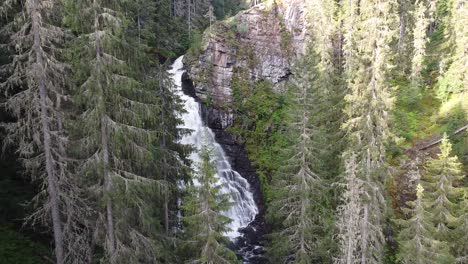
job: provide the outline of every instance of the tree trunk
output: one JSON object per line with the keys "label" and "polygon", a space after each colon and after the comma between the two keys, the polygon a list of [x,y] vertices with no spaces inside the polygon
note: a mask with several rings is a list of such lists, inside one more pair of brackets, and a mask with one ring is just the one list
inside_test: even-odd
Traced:
{"label": "tree trunk", "polygon": [[[432,147],[441,143],[443,138],[441,138],[433,142],[418,149],[418,151],[420,151],[428,149]],[[468,129],[468,125],[465,126],[460,128],[455,131],[451,136],[457,135],[458,134]]]}
{"label": "tree trunk", "polygon": [[[108,138],[107,131],[105,126],[104,117],[101,117],[101,140],[103,157],[104,173],[103,171],[104,177],[104,189],[106,194],[109,194],[112,190],[112,181],[108,170],[109,166],[109,157],[108,142]],[[110,198],[111,197],[107,197],[106,207],[107,233],[108,243],[111,262],[112,264],[113,262],[112,260],[115,253],[115,245],[116,247],[115,238],[112,202]]]}
{"label": "tree trunk", "polygon": [[191,40],[192,23],[191,12],[191,1],[193,0],[187,0],[187,6],[188,14],[187,18],[189,38]]}
{"label": "tree trunk", "polygon": [[31,0],[31,19],[34,43],[33,41],[33,49],[36,55],[36,61],[38,69],[35,71],[41,75],[35,76],[37,79],[39,91],[41,115],[41,121],[43,141],[48,189],[49,198],[54,237],[56,258],[57,264],[64,264],[64,253],[63,236],[60,216],[59,201],[59,196],[57,188],[57,181],[54,169],[51,147],[51,137],[49,123],[49,119],[47,107],[47,98],[46,81],[43,75],[45,67],[44,63],[43,52],[41,46],[39,5],[37,0]]}
{"label": "tree trunk", "polygon": [[[169,214],[169,195],[168,190],[166,190],[164,196],[164,223],[166,234],[167,236],[169,233],[169,223],[170,219]],[[159,87],[160,95],[163,99],[163,105],[166,106],[169,104],[167,98],[166,98],[164,93],[162,84],[163,80],[162,71],[160,67],[159,72]],[[162,141],[160,145],[160,146],[164,153],[165,150],[166,152],[166,140],[165,135],[163,132]],[[160,118],[161,116],[161,123],[162,121],[161,127],[166,127],[165,124],[165,118],[164,111],[161,111]],[[167,174],[166,170],[164,168],[162,172],[164,176],[164,182],[168,183]],[[163,154],[163,164],[167,164],[166,159],[166,154]]]}
{"label": "tree trunk", "polygon": [[[102,153],[103,165],[104,187],[105,194],[109,194],[112,190],[112,181],[111,176],[109,173],[109,164],[108,133],[106,127],[104,114],[101,114],[100,120],[101,132],[101,141]],[[108,241],[107,241],[110,257],[110,262],[114,264],[114,257],[116,249],[115,235],[113,215],[113,208],[111,198],[107,197],[106,205],[107,237]],[[100,46],[99,27],[99,19],[98,15],[99,3],[95,0],[93,2],[95,10],[95,15],[94,28],[96,35],[95,46],[98,71],[98,77],[101,73],[100,69],[101,65],[102,47]],[[102,85],[99,79],[98,81],[98,85]],[[104,89],[103,87],[100,88]]]}

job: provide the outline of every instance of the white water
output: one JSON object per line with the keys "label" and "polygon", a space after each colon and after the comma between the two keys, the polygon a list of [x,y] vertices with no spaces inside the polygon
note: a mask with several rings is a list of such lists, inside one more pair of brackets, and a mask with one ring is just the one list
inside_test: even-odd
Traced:
{"label": "white water", "polygon": [[[249,184],[239,173],[233,170],[221,146],[215,140],[214,134],[208,127],[204,126],[200,111],[200,105],[191,97],[183,93],[182,88],[182,76],[185,71],[183,69],[183,56],[175,61],[170,71],[178,93],[183,101],[187,112],[180,115],[184,123],[181,127],[192,130],[193,132],[183,137],[180,143],[194,145],[198,151],[204,143],[213,150],[217,161],[217,172],[216,176],[219,180],[218,184],[223,184],[222,193],[231,193],[234,205],[224,214],[233,220],[230,226],[231,231],[225,234],[232,240],[240,236],[238,229],[247,226],[254,218],[258,212]],[[190,159],[196,163],[200,161],[197,150],[191,154]]]}

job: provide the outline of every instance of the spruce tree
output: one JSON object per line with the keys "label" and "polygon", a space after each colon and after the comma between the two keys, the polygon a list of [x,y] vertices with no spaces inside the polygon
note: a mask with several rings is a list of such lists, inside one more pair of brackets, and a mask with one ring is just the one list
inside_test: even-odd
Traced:
{"label": "spruce tree", "polygon": [[462,0],[455,0],[447,2],[449,6],[450,18],[447,22],[447,44],[450,49],[449,54],[443,61],[446,66],[447,64],[449,68],[441,67],[442,75],[438,82],[439,98],[443,100],[448,100],[452,94],[467,93],[468,91],[468,54],[467,50],[468,44],[468,28],[465,26],[468,22],[468,9],[466,1]]}
{"label": "spruce tree", "polygon": [[408,264],[443,263],[453,263],[454,259],[450,252],[448,243],[444,241],[440,241],[435,238],[436,234],[436,230],[432,221],[434,216],[428,211],[427,205],[424,199],[424,189],[419,183],[417,186],[416,200],[408,203],[409,208],[403,209],[404,213],[410,217],[405,220],[400,220],[399,223],[403,228],[398,235],[399,247],[399,252],[397,256],[401,263]]}
{"label": "spruce tree", "polygon": [[426,172],[423,178],[423,185],[427,192],[424,199],[428,209],[433,215],[432,220],[437,229],[437,238],[452,244],[453,233],[453,229],[458,220],[460,201],[463,194],[461,188],[455,186],[455,182],[462,179],[461,170],[461,164],[456,156],[451,156],[452,146],[445,134],[440,145],[441,153],[439,153],[436,159],[430,159],[427,163],[426,168]]}
{"label": "spruce tree", "polygon": [[413,37],[412,30],[414,27],[414,22],[413,15],[415,7],[415,1],[411,0],[398,0],[398,8],[399,24],[398,35],[399,33],[398,41],[396,44],[397,62],[396,62],[399,70],[402,74],[406,74],[410,71],[411,67],[411,49]]}
{"label": "spruce tree", "polygon": [[67,109],[70,99],[68,86],[69,76],[69,66],[63,62],[62,53],[67,32],[61,27],[60,1],[46,1],[32,0],[20,1],[8,0],[0,4],[0,15],[9,17],[13,11],[11,23],[2,26],[2,33],[10,37],[7,45],[13,53],[10,63],[4,65],[0,71],[8,77],[0,84],[0,89],[7,99],[1,106],[15,118],[14,122],[1,124],[7,134],[2,143],[6,145],[14,145],[22,161],[26,174],[39,183],[40,189],[33,201],[36,211],[26,219],[34,225],[42,223],[51,225],[54,241],[56,263],[82,263],[88,260],[90,254],[89,235],[86,222],[80,217],[88,214],[89,209],[83,199],[78,179],[72,174],[70,160],[67,153],[68,143],[68,134],[65,128],[65,122],[68,117]]}
{"label": "spruce tree", "polygon": [[[388,75],[393,55],[391,44],[395,37],[396,17],[394,13],[397,7],[396,1],[351,1],[346,3],[344,23],[353,23],[345,34],[345,44],[344,48],[345,62],[345,74],[348,80],[349,91],[345,98],[347,104],[345,110],[347,120],[343,125],[348,137],[348,148],[344,155],[345,159],[353,159],[356,164],[356,177],[362,181],[362,192],[356,206],[363,209],[354,212],[359,212],[359,221],[353,223],[358,227],[349,227],[343,217],[350,213],[345,210],[340,212],[339,228],[340,246],[341,253],[337,259],[339,263],[382,263],[384,240],[383,228],[386,206],[383,188],[386,172],[385,156],[386,152],[386,144],[390,135],[389,118],[393,103],[390,87],[388,83]],[[350,229],[354,230],[359,229],[358,244],[345,239]],[[350,174],[345,172],[345,181],[349,189]],[[344,204],[343,208],[352,208]],[[345,165],[352,162],[346,160]],[[348,189],[344,193],[352,191]]]}
{"label": "spruce tree", "polygon": [[284,152],[284,162],[273,180],[274,184],[273,188],[274,198],[271,204],[270,213],[272,220],[282,222],[273,236],[273,244],[270,250],[274,262],[297,263],[310,263],[317,253],[315,249],[320,240],[314,230],[318,229],[316,225],[325,226],[318,214],[325,212],[318,212],[323,195],[323,181],[316,172],[320,166],[319,143],[324,138],[324,129],[316,124],[321,98],[315,87],[317,75],[316,67],[317,59],[310,55],[309,60],[304,60],[296,66],[294,83],[289,90],[292,98],[289,125],[287,130],[291,138],[291,146]]}
{"label": "spruce tree", "polygon": [[[176,169],[180,165],[177,152],[169,142],[178,138],[179,134],[176,127],[179,121],[174,115],[177,109],[168,107],[160,93],[168,92],[168,98],[172,98],[168,76],[161,75],[158,80],[155,62],[150,58],[147,30],[145,26],[142,2],[115,1],[111,3],[106,1],[94,0],[92,1],[66,1],[67,16],[64,22],[76,33],[76,38],[70,45],[70,59],[74,68],[76,89],[74,95],[79,116],[74,125],[74,134],[76,145],[75,152],[77,159],[81,160],[80,172],[85,178],[96,214],[93,220],[97,226],[94,243],[105,250],[104,260],[113,263],[157,263],[164,254],[162,236],[166,234],[160,210],[155,204],[166,197],[169,187],[168,178],[161,173],[160,160],[173,163]],[[162,147],[163,134],[168,143]],[[173,111],[168,116],[161,113]]]}
{"label": "spruce tree", "polygon": [[411,78],[412,86],[416,88],[422,85],[422,78],[421,73],[423,69],[423,63],[426,53],[426,46],[428,39],[427,33],[428,29],[428,26],[432,23],[435,6],[435,1],[433,0],[431,1],[419,1],[415,4],[416,8],[414,14],[414,18],[415,24],[413,32],[413,54],[411,64]]}
{"label": "spruce tree", "polygon": [[188,194],[183,201],[183,210],[185,215],[183,219],[185,238],[189,246],[188,251],[192,253],[187,263],[216,264],[229,264],[238,262],[235,254],[224,246],[228,241],[224,235],[229,229],[228,225],[231,220],[222,214],[223,211],[227,211],[231,204],[231,200],[229,194],[221,194],[222,185],[218,183],[218,179],[215,176],[217,172],[216,167],[216,160],[213,159],[212,151],[205,144],[199,152],[200,162],[194,175],[194,181],[187,191]]}
{"label": "spruce tree", "polygon": [[340,254],[335,257],[334,263],[347,263],[345,264],[359,263],[360,256],[357,248],[359,247],[361,231],[359,223],[363,205],[360,199],[364,192],[363,185],[363,181],[357,177],[357,170],[356,155],[352,153],[349,158],[345,160],[345,167],[346,181],[344,184],[344,191],[342,194],[342,203],[338,208],[338,215],[337,226],[340,228],[338,237],[340,249]]}

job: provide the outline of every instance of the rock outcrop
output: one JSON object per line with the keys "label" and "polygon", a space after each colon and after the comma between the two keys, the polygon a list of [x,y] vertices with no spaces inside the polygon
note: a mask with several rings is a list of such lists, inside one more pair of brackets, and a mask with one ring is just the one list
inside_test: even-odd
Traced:
{"label": "rock outcrop", "polygon": [[306,0],[285,0],[272,4],[260,4],[248,10],[241,12],[229,20],[221,22],[205,32],[204,39],[204,44],[199,54],[187,57],[185,62],[187,66],[188,76],[193,82],[196,94],[199,98],[209,100],[216,106],[229,104],[232,100],[232,93],[231,84],[233,76],[237,69],[243,69],[248,71],[248,78],[253,81],[260,80],[267,80],[272,82],[276,90],[281,90],[291,73],[292,58],[305,54],[305,39],[307,35],[306,24]]}

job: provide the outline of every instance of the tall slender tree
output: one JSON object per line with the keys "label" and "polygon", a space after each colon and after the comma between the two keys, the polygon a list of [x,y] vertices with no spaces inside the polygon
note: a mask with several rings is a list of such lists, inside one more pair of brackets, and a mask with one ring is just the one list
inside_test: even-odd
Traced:
{"label": "tall slender tree", "polygon": [[409,215],[408,220],[400,220],[399,222],[403,227],[398,236],[399,244],[399,248],[398,259],[403,263],[408,264],[412,263],[417,264],[434,263],[453,263],[454,259],[449,252],[449,247],[447,242],[441,241],[435,239],[436,230],[432,222],[433,216],[427,209],[426,204],[424,201],[424,189],[419,183],[417,186],[416,200],[414,201],[408,202],[409,208],[404,209],[405,214]]}
{"label": "tall slender tree", "polygon": [[[75,98],[80,116],[77,122],[75,134],[77,145],[75,152],[81,161],[80,170],[85,177],[89,193],[95,202],[94,207],[97,213],[94,220],[97,226],[95,244],[104,249],[106,262],[115,263],[157,263],[164,253],[159,250],[164,247],[162,238],[164,221],[159,213],[160,209],[154,205],[156,201],[162,201],[169,189],[168,178],[161,174],[158,160],[171,161],[176,168],[179,160],[173,147],[161,146],[162,139],[175,140],[179,135],[176,127],[179,121],[173,112],[168,115],[161,114],[176,110],[176,100],[173,108],[164,109],[164,99],[161,94],[167,92],[168,98],[172,98],[168,76],[162,76],[158,81],[155,61],[148,59],[150,49],[145,21],[148,18],[140,5],[149,3],[138,2],[116,1],[112,2],[95,0],[91,1],[67,1],[66,6],[68,14],[65,21],[77,36],[71,45],[70,55],[75,71]],[[157,155],[162,153],[163,157]]]}
{"label": "tall slender tree", "polygon": [[308,61],[300,63],[296,68],[294,84],[291,88],[291,92],[293,109],[290,114],[290,127],[286,130],[291,133],[292,145],[286,150],[284,162],[274,180],[274,199],[271,204],[270,213],[275,221],[280,221],[281,223],[273,237],[273,244],[270,250],[273,262],[290,263],[310,263],[313,259],[315,244],[319,242],[314,233],[314,225],[318,223],[319,219],[315,217],[313,210],[319,201],[313,198],[320,198],[313,193],[320,195],[323,182],[316,172],[319,167],[318,141],[323,140],[323,129],[316,124],[314,118],[318,112],[318,104],[321,98],[314,86],[317,76],[316,65],[317,59],[313,58]]}
{"label": "tall slender tree", "polygon": [[216,172],[216,160],[213,159],[212,151],[207,146],[203,146],[199,153],[201,161],[200,162],[194,176],[194,184],[189,187],[188,194],[183,203],[185,215],[184,220],[186,231],[186,238],[190,247],[194,253],[190,258],[189,263],[213,264],[215,263],[226,264],[237,263],[237,256],[223,245],[228,242],[224,235],[229,229],[228,224],[232,220],[222,214],[222,212],[228,210],[231,203],[229,194],[221,194],[222,187],[215,176]]}
{"label": "tall slender tree", "polygon": [[435,10],[437,2],[436,0],[429,0],[421,1],[423,0],[415,2],[415,8],[413,16],[414,25],[413,32],[413,53],[411,63],[411,80],[412,86],[416,88],[422,85],[422,78],[421,73],[423,69],[423,62],[426,55],[426,46],[428,41],[428,37],[429,25],[433,23]]}
{"label": "tall slender tree", "polygon": [[463,193],[461,188],[455,186],[455,182],[462,179],[461,170],[461,164],[456,156],[451,156],[452,146],[445,134],[440,147],[441,152],[436,159],[431,159],[427,162],[426,173],[423,178],[423,185],[427,191],[425,198],[429,210],[433,215],[433,222],[437,229],[437,238],[443,241],[452,242],[453,233],[453,229],[458,220],[460,203]]}
{"label": "tall slender tree", "polygon": [[[329,183],[334,181],[339,173],[340,167],[340,161],[335,157],[341,155],[343,143],[340,139],[342,135],[340,129],[342,118],[344,86],[340,79],[341,65],[340,57],[335,55],[341,54],[339,23],[336,15],[338,8],[336,1],[307,1],[305,6],[309,23],[308,28],[311,37],[305,42],[308,48],[305,56],[297,61],[293,73],[293,83],[290,90],[291,102],[290,112],[291,118],[287,131],[294,131],[291,141],[291,145],[285,152],[284,163],[274,181],[275,189],[275,198],[272,204],[271,216],[279,218],[271,221],[282,222],[273,239],[273,246],[271,250],[274,261],[293,261],[297,263],[306,263],[312,261],[330,262],[334,251],[333,236],[332,224],[334,220],[333,207],[335,197],[326,194],[334,193]],[[288,243],[284,243],[283,238],[288,233]],[[289,191],[283,190],[287,185]],[[296,161],[301,156],[305,158]]]}
{"label": "tall slender tree", "polygon": [[22,160],[27,173],[40,183],[41,189],[33,201],[37,210],[26,220],[36,223],[50,223],[53,231],[56,263],[81,263],[89,257],[89,244],[86,239],[86,224],[78,220],[80,215],[85,215],[88,210],[83,201],[77,180],[72,175],[66,149],[68,145],[68,138],[64,126],[67,115],[66,109],[69,100],[68,79],[68,65],[62,62],[62,49],[65,38],[65,32],[60,26],[60,1],[47,1],[31,0],[21,1],[7,0],[0,5],[0,14],[7,14],[16,7],[21,6],[22,10],[14,15],[14,21],[2,29],[7,29],[10,39],[9,45],[12,49],[14,54],[11,62],[2,67],[2,72],[6,72],[8,76],[0,86],[7,99],[2,105],[15,118],[15,122],[1,124],[8,132],[2,143],[15,145]]}
{"label": "tall slender tree", "polygon": [[[392,57],[392,50],[390,46],[394,39],[397,18],[394,11],[398,8],[396,1],[351,1],[346,3],[344,23],[354,23],[345,35],[345,44],[344,48],[346,76],[348,80],[349,92],[345,98],[347,104],[345,112],[348,119],[343,126],[348,136],[348,149],[345,154],[345,159],[353,159],[356,164],[356,177],[362,181],[363,189],[356,206],[344,205],[340,214],[339,227],[340,247],[341,253],[337,259],[337,263],[381,263],[383,255],[384,239],[383,228],[386,203],[383,194],[383,184],[386,175],[385,154],[385,145],[390,137],[389,120],[389,112],[392,108],[393,102],[387,76]],[[358,244],[347,240],[349,225],[342,225],[347,222],[343,217],[359,211],[359,221],[355,222],[351,230],[359,230]],[[345,180],[348,189],[351,186],[350,182],[351,178],[349,173],[345,173]],[[356,211],[354,207],[363,208]],[[346,211],[353,209],[353,213]],[[352,191],[347,189],[345,193]]]}
{"label": "tall slender tree", "polygon": [[[356,160],[356,155],[352,152],[349,158],[345,160],[345,173],[347,177],[344,187],[344,191],[342,195],[342,203],[338,208],[338,213],[339,217],[336,224],[340,227],[340,232],[338,237],[340,248],[340,254],[334,259],[334,263],[345,263],[349,264],[354,263],[359,263],[360,257],[358,250],[355,250],[359,247],[361,232],[360,226],[359,224],[362,211],[362,203],[360,199],[364,192],[363,185],[363,181],[357,177],[358,170]],[[346,226],[346,229],[342,228]]]}
{"label": "tall slender tree", "polygon": [[447,92],[452,93],[467,92],[468,82],[468,58],[467,49],[468,45],[467,34],[466,24],[468,19],[468,10],[467,3],[462,0],[449,1],[451,18],[449,22],[448,39],[451,46],[452,55],[448,61],[450,65],[446,72],[444,73],[445,77],[441,79],[447,78],[447,82],[441,82],[442,85]]}

